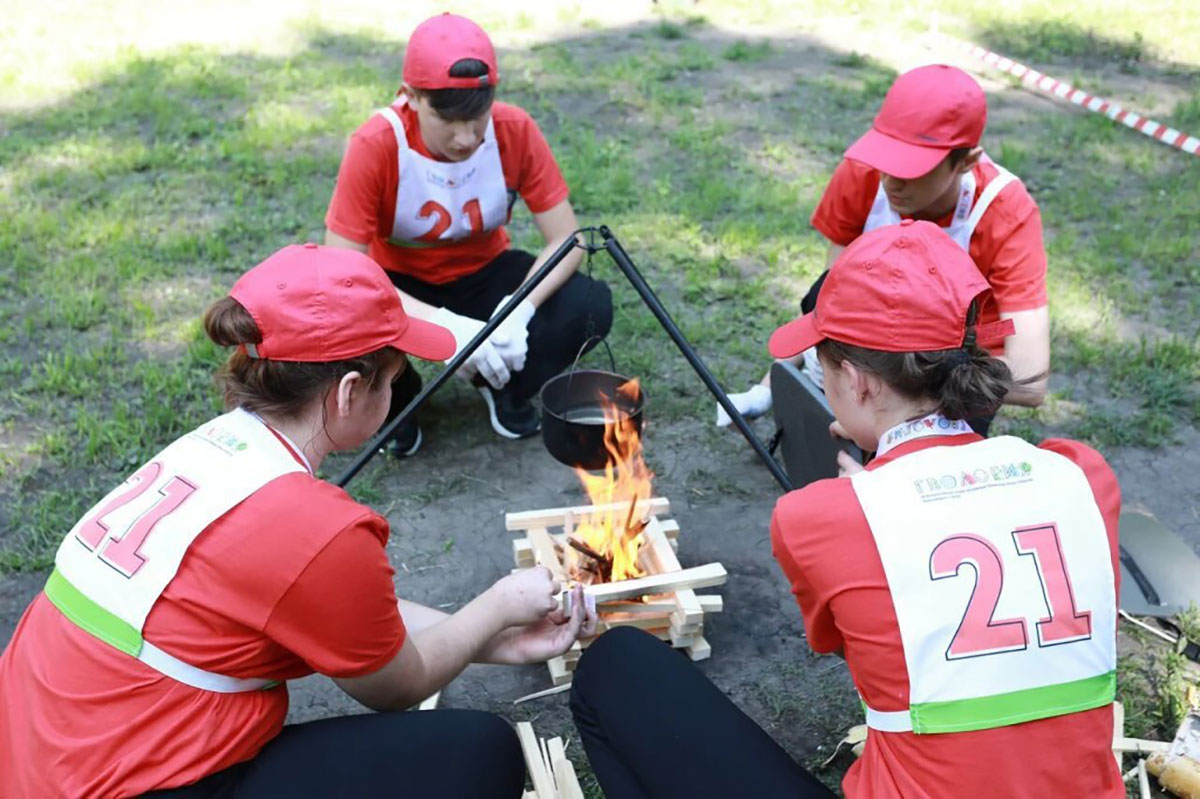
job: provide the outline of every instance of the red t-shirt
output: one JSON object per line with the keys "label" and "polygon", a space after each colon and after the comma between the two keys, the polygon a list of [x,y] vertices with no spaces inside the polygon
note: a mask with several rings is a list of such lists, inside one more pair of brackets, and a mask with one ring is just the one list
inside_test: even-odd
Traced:
{"label": "red t-shirt", "polygon": [[[1124,798],[1125,790],[1111,753],[1113,718],[1111,706],[1071,714],[982,731],[936,734],[886,733],[870,730],[862,757],[848,771],[842,783],[846,799],[1044,799],[1048,797]],[[909,703],[908,673],[898,624],[883,565],[849,477],[817,481],[778,500],[772,520],[773,549],[801,608],[810,646],[819,653],[843,651],[857,690],[868,705],[881,712],[907,710]],[[1068,458],[1085,472],[1107,529],[1115,579],[1119,583],[1118,538],[1120,491],[1115,476],[1100,454],[1081,443],[1059,439],[1045,441],[1039,446]],[[960,446],[983,440],[978,435],[964,435],[908,440],[867,465],[871,470],[907,454],[932,446]]]}
{"label": "red t-shirt", "polygon": [[[293,679],[316,672],[335,677],[354,677],[376,672],[398,652],[406,639],[384,547],[389,531],[386,520],[355,502],[340,489],[300,472],[270,482],[207,528],[190,547],[176,575],[155,604],[144,625],[144,638],[188,664],[235,678]],[[252,757],[281,730],[288,707],[287,688],[231,694],[202,691],[173,680],[75,626],[41,593],[27,609],[0,661],[0,797],[122,797],[187,784]]]}
{"label": "red t-shirt", "polygon": [[[1000,191],[981,218],[970,240],[969,253],[993,291],[980,310],[980,323],[985,324],[997,321],[1000,314],[1035,309],[1047,304],[1046,279],[1047,264],[1043,241],[1040,210],[1022,183],[1014,181]],[[878,191],[880,179],[878,171],[860,162],[844,159],[835,170],[811,219],[811,224],[834,244],[846,246],[861,235]],[[974,167],[977,200],[989,181],[999,174],[993,165],[981,163]],[[954,217],[952,212],[935,223],[947,228]]]}
{"label": "red t-shirt", "polygon": [[[381,115],[375,114],[352,133],[339,173],[325,221],[327,229],[345,238],[368,246],[368,254],[383,267],[434,284],[445,283],[479,270],[507,248],[510,240],[504,226],[455,242],[419,248],[398,247],[388,243],[394,220],[399,174],[397,141],[393,128]],[[568,198],[568,188],[547,142],[534,120],[521,108],[496,101],[492,108],[492,118],[510,205],[519,193],[533,214],[549,210]],[[411,149],[427,157],[433,157],[421,137],[417,114],[407,103],[397,106]]]}

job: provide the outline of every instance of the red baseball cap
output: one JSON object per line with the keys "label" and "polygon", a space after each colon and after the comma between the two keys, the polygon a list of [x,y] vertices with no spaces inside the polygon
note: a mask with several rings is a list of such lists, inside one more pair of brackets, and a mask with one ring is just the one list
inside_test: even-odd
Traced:
{"label": "red baseball cap", "polygon": [[[463,17],[447,13],[423,21],[411,34],[406,48],[403,69],[403,80],[414,88],[428,90],[455,88],[480,88],[498,85],[499,77],[495,52],[490,38],[477,24]],[[462,59],[477,59],[487,65],[487,74],[479,77],[450,77],[450,68]]]}
{"label": "red baseball cap", "polygon": [[898,225],[886,226],[864,234],[850,244],[833,265],[819,293],[814,311],[778,328],[769,339],[768,349],[773,358],[789,358],[827,339],[874,350],[894,352],[927,352],[961,348],[973,332],[979,346],[993,345],[1014,332],[1012,320],[968,327],[967,320],[970,303],[991,288],[967,253],[933,222],[905,219]]}
{"label": "red baseball cap", "polygon": [[978,146],[986,125],[987,111],[986,97],[978,83],[964,71],[948,65],[930,65],[914,69],[899,76],[889,90],[871,128],[844,153],[846,158],[862,162],[888,175],[902,179],[917,178],[933,170],[952,149]]}
{"label": "red baseball cap", "polygon": [[395,289],[381,267],[361,252],[311,243],[284,247],[244,274],[228,294],[247,309],[262,334],[262,343],[243,343],[250,357],[296,362],[330,362],[354,358],[388,346],[427,360],[445,360],[454,354],[456,347],[453,335],[443,327],[407,316]]}

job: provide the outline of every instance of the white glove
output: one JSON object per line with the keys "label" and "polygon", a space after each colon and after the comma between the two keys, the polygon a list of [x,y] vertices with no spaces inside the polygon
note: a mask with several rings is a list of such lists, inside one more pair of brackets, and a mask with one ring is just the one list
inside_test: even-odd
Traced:
{"label": "white glove", "polygon": [[[528,350],[528,325],[536,311],[536,307],[526,298],[511,313],[489,338],[489,342],[494,346],[504,360],[510,372],[520,372],[524,367]],[[509,302],[511,295],[507,295],[498,303],[490,317],[495,317],[498,311]]]}
{"label": "white glove", "polygon": [[[459,370],[461,376],[468,378],[478,373],[494,388],[499,389],[506,385],[510,378],[510,371],[504,359],[489,338],[481,344]],[[455,356],[484,328],[484,322],[457,314],[445,308],[439,308],[429,320],[449,330],[455,339],[456,347]]]}
{"label": "white glove", "polygon": [[[772,398],[770,388],[762,384],[756,384],[746,392],[727,395],[734,406],[745,418],[750,419],[756,418],[766,413],[772,406]],[[732,421],[729,415],[718,402],[717,411],[717,427],[728,427]]]}
{"label": "white glove", "polygon": [[811,347],[803,352],[803,356],[804,370],[817,387],[823,389],[823,368],[819,360],[816,347]]}

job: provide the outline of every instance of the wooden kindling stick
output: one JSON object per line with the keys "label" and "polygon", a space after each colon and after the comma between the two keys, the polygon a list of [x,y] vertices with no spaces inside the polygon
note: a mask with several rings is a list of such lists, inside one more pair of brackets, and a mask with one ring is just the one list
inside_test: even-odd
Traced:
{"label": "wooden kindling stick", "polygon": [[[628,614],[667,615],[678,607],[672,598],[642,601],[624,600],[611,600],[597,606],[600,613],[624,613]],[[723,598],[719,595],[711,595],[697,594],[696,598],[705,614],[723,612]]]}
{"label": "wooden kindling stick", "polygon": [[632,528],[633,517],[637,502],[638,496],[635,491],[631,499],[624,527],[627,535]]}
{"label": "wooden kindling stick", "polygon": [[1168,752],[1171,746],[1167,742],[1121,737],[1114,739],[1113,750],[1120,753],[1141,754],[1152,754],[1158,752]]}
{"label": "wooden kindling stick", "polygon": [[635,511],[638,501],[638,495],[634,492],[629,508],[624,528],[624,532],[626,540],[634,538],[643,532],[652,516],[649,512],[636,522],[633,521]]}
{"label": "wooden kindling stick", "polygon": [[602,582],[606,582],[611,579],[612,574],[613,562],[612,558],[603,555],[582,541],[573,536],[567,535],[566,540],[567,544],[571,547],[594,561],[599,569]]}
{"label": "wooden kindling stick", "polygon": [[[584,596],[593,597],[597,603],[631,598],[644,595],[664,593],[683,588],[702,588],[725,584],[728,573],[720,563],[711,563],[678,571],[607,583],[584,586]],[[570,612],[569,601],[570,592],[565,590],[560,595],[560,605],[565,612]]]}
{"label": "wooden kindling stick", "polygon": [[[594,514],[615,513],[619,512],[627,507],[623,501],[596,505],[567,507],[505,514],[506,529],[511,531],[522,530],[534,527],[561,525],[567,530],[572,529],[574,519]],[[637,503],[637,508],[643,517],[663,515],[669,513],[670,507],[669,501],[664,496],[643,500]]]}

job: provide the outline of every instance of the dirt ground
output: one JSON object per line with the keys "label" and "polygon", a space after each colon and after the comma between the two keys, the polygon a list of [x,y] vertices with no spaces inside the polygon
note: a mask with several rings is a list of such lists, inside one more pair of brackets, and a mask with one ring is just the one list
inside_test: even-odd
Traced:
{"label": "dirt ground", "polygon": [[[768,523],[778,487],[737,433],[717,432],[698,422],[659,427],[650,421],[645,432],[648,458],[656,474],[656,493],[671,500],[671,515],[681,526],[679,556],[684,567],[718,561],[729,571],[729,583],[717,590],[725,599],[724,613],[706,619],[706,634],[715,654],[700,667],[744,709],[801,758],[807,758],[854,718],[856,710],[848,677],[841,659],[816,657],[807,649],[795,604],[771,556]],[[397,570],[397,589],[403,596],[448,610],[455,609],[512,568],[511,540],[517,536],[504,530],[503,513],[581,503],[584,494],[574,473],[549,457],[538,438],[516,442],[502,441],[490,432],[479,399],[453,386],[447,402],[438,402],[425,426],[428,441],[416,460],[406,463],[371,463],[368,479],[394,529],[388,551]],[[551,686],[545,667],[471,667],[443,693],[442,706],[490,709],[515,720],[536,718],[540,735],[574,735],[564,694],[513,706],[514,699]],[[357,712],[356,705],[325,680],[315,677],[293,687],[292,720],[305,720],[333,713]],[[467,414],[466,428],[447,432],[438,420],[448,414]],[[770,422],[758,422],[759,435],[770,434]],[[464,453],[463,439],[483,440]]]}
{"label": "dirt ground", "polygon": [[[725,611],[705,624],[714,655],[699,667],[799,760],[811,764],[858,718],[857,704],[844,663],[839,658],[814,656],[806,646],[795,603],[771,556],[767,522],[779,488],[736,432],[713,430],[711,415],[668,424],[655,421],[652,394],[646,437],[647,457],[656,473],[656,494],[668,498],[681,529],[679,557],[685,567],[719,560],[729,572],[728,584],[716,590],[725,597]],[[389,518],[393,530],[389,548],[400,596],[451,611],[512,569],[511,534],[504,530],[503,513],[581,503],[584,499],[576,475],[547,456],[539,439],[505,442],[490,433],[481,400],[462,386],[454,385],[436,398],[425,416],[426,445],[415,459],[397,464],[378,457],[352,484],[355,493]],[[1181,424],[1177,444],[1158,450],[1123,448],[1105,452],[1121,480],[1126,506],[1147,509],[1200,552],[1200,513],[1196,477],[1200,472],[1200,432]],[[471,667],[443,693],[442,706],[489,709],[515,720],[536,718],[539,735],[575,737],[564,694],[513,707],[512,700],[551,685],[545,667]],[[293,722],[363,710],[324,678],[309,678],[291,686]],[[1018,130],[1030,114],[1067,113],[1016,89],[985,81],[993,111],[989,135]],[[25,605],[40,588],[45,575],[23,574],[0,579],[0,641],[8,641]],[[798,47],[774,55],[788,71],[817,75],[828,67],[829,53]],[[869,38],[852,41],[840,30],[837,50],[883,53],[899,67],[915,56]],[[763,419],[756,428],[764,438],[772,432],[772,422]],[[836,781],[837,767],[825,776]]]}

